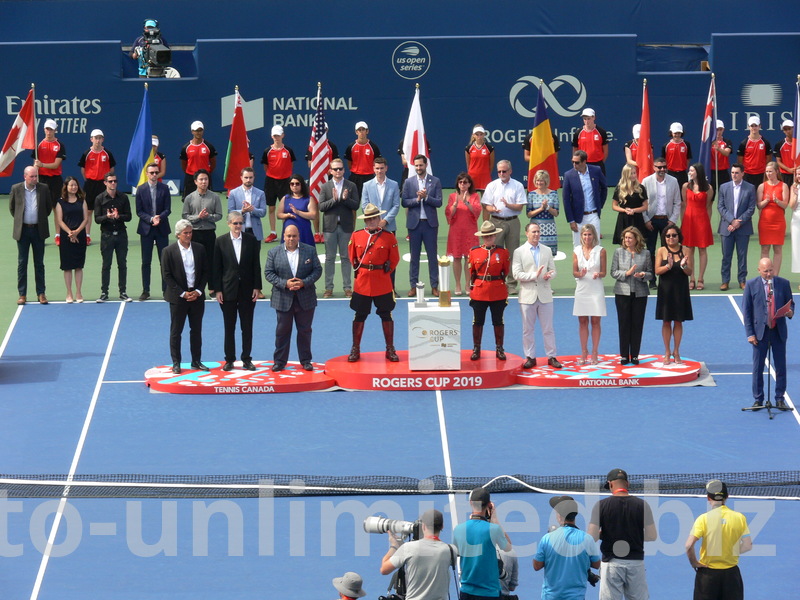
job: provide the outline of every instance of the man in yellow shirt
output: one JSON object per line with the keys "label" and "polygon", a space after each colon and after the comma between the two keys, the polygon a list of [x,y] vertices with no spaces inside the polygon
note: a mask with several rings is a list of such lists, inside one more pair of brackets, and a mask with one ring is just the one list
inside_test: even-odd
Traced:
{"label": "man in yellow shirt", "polygon": [[[693,600],[743,600],[744,596],[742,579],[738,566],[739,555],[752,550],[752,542],[745,516],[724,506],[729,493],[726,484],[718,480],[710,480],[706,487],[710,510],[696,519],[685,545],[687,555],[690,563],[696,572]],[[694,546],[698,540],[702,540],[699,561],[696,556]]]}

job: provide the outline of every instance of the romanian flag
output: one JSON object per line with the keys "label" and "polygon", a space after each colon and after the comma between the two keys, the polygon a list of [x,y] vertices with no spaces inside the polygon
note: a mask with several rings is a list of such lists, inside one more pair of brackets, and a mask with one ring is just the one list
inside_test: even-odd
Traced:
{"label": "romanian flag", "polygon": [[235,91],[234,112],[226,158],[224,174],[224,186],[229,191],[241,185],[241,170],[250,165],[249,141],[243,115],[243,102],[237,86]]}
{"label": "romanian flag", "polygon": [[154,161],[155,155],[155,149],[152,143],[152,130],[148,91],[148,84],[145,83],[143,100],[138,119],[128,153],[126,171],[127,182],[130,186],[137,187],[147,181],[146,172],[146,166]]}
{"label": "romanian flag", "polygon": [[654,161],[651,139],[650,112],[649,107],[649,98],[645,80],[643,86],[643,92],[642,111],[640,123],[640,131],[637,155],[637,173],[640,183],[646,177],[654,173],[653,161]]}
{"label": "romanian flag", "polygon": [[11,176],[15,159],[22,149],[36,149],[36,143],[35,134],[36,130],[35,121],[34,90],[32,87],[15,120],[0,153],[0,177]]}
{"label": "romanian flag", "polygon": [[537,105],[531,140],[529,168],[528,173],[528,191],[535,190],[534,175],[539,170],[546,170],[550,176],[550,189],[555,190],[561,188],[557,160],[551,127],[547,113],[541,85],[539,89]]}

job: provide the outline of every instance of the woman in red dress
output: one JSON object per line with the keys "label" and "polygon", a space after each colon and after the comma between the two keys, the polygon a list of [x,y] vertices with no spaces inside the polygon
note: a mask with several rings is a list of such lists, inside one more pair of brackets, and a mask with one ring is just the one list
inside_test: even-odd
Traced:
{"label": "woman in red dress", "polygon": [[771,161],[767,163],[765,171],[766,181],[757,187],[757,206],[760,211],[758,226],[759,240],[761,247],[761,258],[769,258],[770,245],[773,250],[773,261],[775,276],[779,275],[782,259],[782,251],[785,240],[786,228],[785,210],[789,202],[789,188],[779,177],[779,170],[776,161]]}
{"label": "woman in red dress", "polygon": [[465,172],[458,174],[455,187],[456,191],[450,194],[445,210],[445,214],[449,227],[447,242],[447,254],[453,258],[453,271],[455,279],[455,295],[460,297],[463,293],[461,280],[462,268],[462,258],[467,257],[474,243],[474,237],[477,227],[477,221],[481,211],[480,196],[476,193],[472,177]]}
{"label": "woman in red dress", "polygon": [[696,247],[699,252],[699,269],[697,281],[692,278],[689,283],[689,289],[704,290],[704,275],[708,260],[707,247],[713,245],[713,233],[711,225],[711,214],[714,197],[714,189],[707,180],[702,163],[696,163],[689,168],[688,175],[689,181],[682,186],[682,222],[681,227],[684,238],[683,244],[687,251],[690,261],[694,265],[694,251]]}
{"label": "woman in red dress", "polygon": [[465,155],[467,171],[472,178],[476,190],[483,192],[492,179],[492,170],[494,166],[494,150],[491,144],[486,141],[486,131],[481,124],[476,124],[473,128],[473,132],[469,144],[465,149]]}

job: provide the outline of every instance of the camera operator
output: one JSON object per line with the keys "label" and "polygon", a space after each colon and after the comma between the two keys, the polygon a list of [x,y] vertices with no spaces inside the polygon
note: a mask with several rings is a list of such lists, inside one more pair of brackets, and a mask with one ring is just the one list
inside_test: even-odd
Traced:
{"label": "camera operator", "polygon": [[449,588],[449,567],[455,564],[456,548],[441,541],[438,536],[443,527],[443,515],[439,510],[432,509],[425,512],[420,519],[423,535],[421,539],[404,543],[391,532],[387,531],[390,546],[382,561],[380,569],[381,574],[386,575],[399,568],[405,568],[405,600],[447,600]]}
{"label": "camera operator", "polygon": [[[589,567],[599,568],[601,564],[601,555],[597,544],[591,536],[577,528],[575,522],[578,512],[578,505],[571,496],[558,496],[550,499],[549,503],[555,511],[559,527],[544,535],[538,545],[536,554],[533,560],[534,571],[545,570],[542,588],[542,600],[569,599],[575,600],[585,598],[587,579],[590,575]],[[592,574],[593,581],[592,586],[596,581],[596,575]]]}
{"label": "camera operator", "polygon": [[149,77],[148,69],[150,65],[148,60],[147,49],[151,43],[156,43],[169,49],[169,45],[164,37],[160,35],[157,21],[153,19],[148,19],[144,21],[143,34],[137,38],[132,45],[131,50],[130,57],[138,61],[138,70],[140,79]]}
{"label": "camera operator", "polygon": [[469,499],[472,511],[469,520],[460,524],[454,529],[453,538],[460,556],[461,576],[461,600],[497,600],[501,594],[500,571],[496,550],[509,551],[512,547],[510,539],[499,524],[488,490],[479,487],[472,490]]}

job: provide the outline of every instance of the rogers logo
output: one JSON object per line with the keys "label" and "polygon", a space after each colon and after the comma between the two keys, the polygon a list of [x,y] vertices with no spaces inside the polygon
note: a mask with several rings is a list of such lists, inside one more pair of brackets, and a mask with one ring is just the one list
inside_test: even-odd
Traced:
{"label": "rogers logo", "polygon": [[558,75],[549,84],[541,82],[541,78],[534,76],[521,76],[509,91],[509,100],[512,107],[520,116],[527,118],[534,118],[538,92],[541,83],[544,99],[550,109],[558,115],[564,117],[571,117],[577,115],[585,105],[587,96],[586,88],[580,80],[571,75]]}

